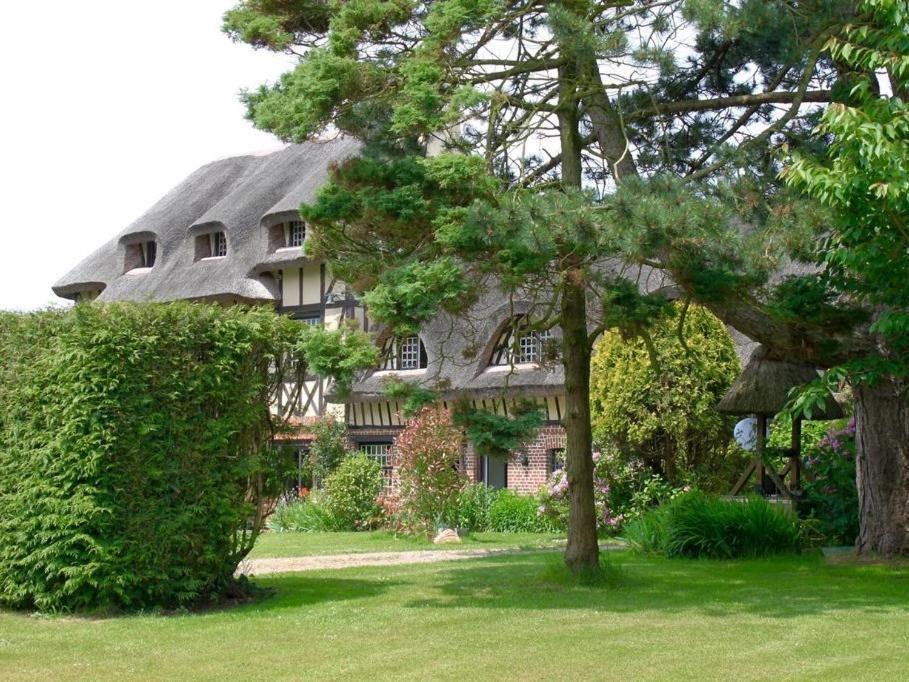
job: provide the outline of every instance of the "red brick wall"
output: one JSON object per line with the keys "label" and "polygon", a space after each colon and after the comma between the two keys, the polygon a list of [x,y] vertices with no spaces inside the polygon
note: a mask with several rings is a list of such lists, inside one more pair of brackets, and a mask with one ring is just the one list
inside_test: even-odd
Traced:
{"label": "red brick wall", "polygon": [[[565,447],[565,430],[557,424],[541,427],[536,438],[521,451],[512,456],[507,464],[507,488],[523,494],[531,494],[537,492],[549,479],[549,454],[551,450]],[[393,440],[401,431],[401,427],[369,427],[350,429],[351,445],[360,442]],[[481,471],[480,461],[469,444],[464,451],[464,466],[468,480],[473,483],[479,479]],[[309,440],[312,436],[302,424],[297,432],[289,436],[285,436],[282,440]],[[392,475],[392,485],[397,484],[397,474],[393,450],[389,460],[394,469]],[[522,464],[526,454],[527,464]]]}
{"label": "red brick wall", "polygon": [[[535,493],[546,483],[550,475],[549,466],[549,454],[551,450],[565,447],[565,436],[564,429],[560,426],[546,426],[541,428],[535,440],[529,444],[520,452],[512,456],[507,465],[507,487],[521,493]],[[525,454],[527,459],[527,465],[522,464]]]}
{"label": "red brick wall", "polygon": [[[521,451],[513,455],[507,463],[507,488],[523,494],[536,493],[547,481],[551,472],[549,470],[549,454],[551,450],[565,447],[565,435],[564,430],[559,424],[541,427],[536,438]],[[481,467],[479,459],[473,450],[472,446],[468,445],[465,454],[465,463],[468,479],[472,482],[477,482],[481,473]],[[527,464],[522,463],[526,454]]]}

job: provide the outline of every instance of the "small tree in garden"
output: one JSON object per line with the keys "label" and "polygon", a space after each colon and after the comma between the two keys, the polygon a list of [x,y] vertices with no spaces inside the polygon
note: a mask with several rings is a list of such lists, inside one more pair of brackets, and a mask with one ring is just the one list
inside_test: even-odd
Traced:
{"label": "small tree in garden", "polygon": [[678,304],[653,326],[647,338],[624,339],[618,331],[606,332],[595,347],[591,372],[591,400],[593,432],[597,442],[616,450],[628,461],[639,459],[654,472],[660,474],[671,484],[697,483],[700,487],[724,489],[731,485],[740,473],[740,462],[730,456],[732,437],[732,421],[715,410],[716,405],[737,376],[740,368],[732,338],[722,323],[707,310],[699,306]]}
{"label": "small tree in garden", "polygon": [[423,408],[411,421],[396,441],[396,455],[400,479],[399,496],[399,513],[402,524],[412,532],[431,532],[439,524],[452,525],[457,511],[458,496],[465,483],[465,478],[460,469],[463,439],[463,432],[453,425],[451,412],[437,405]]}
{"label": "small tree in garden", "polygon": [[310,430],[313,436],[309,452],[309,459],[315,483],[322,484],[326,479],[351,452],[346,424],[328,415],[321,418],[310,426]]}

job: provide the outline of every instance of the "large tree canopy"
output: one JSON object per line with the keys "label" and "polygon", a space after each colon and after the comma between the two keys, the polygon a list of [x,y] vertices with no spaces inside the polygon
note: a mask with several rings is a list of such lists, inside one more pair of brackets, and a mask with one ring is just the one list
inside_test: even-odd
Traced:
{"label": "large tree canopy", "polygon": [[[775,351],[826,367],[885,358],[892,363],[877,373],[877,388],[857,389],[860,421],[869,433],[879,430],[860,475],[877,482],[867,490],[867,549],[889,552],[905,550],[908,501],[878,485],[887,471],[909,477],[908,458],[896,439],[906,432],[905,395],[898,382],[899,324],[906,279],[886,278],[903,242],[883,243],[879,231],[900,230],[899,198],[906,191],[881,164],[833,201],[830,186],[849,184],[836,170],[869,161],[867,139],[844,143],[832,112],[821,135],[813,134],[827,102],[840,102],[833,112],[880,128],[875,144],[904,144],[905,130],[885,116],[899,117],[900,99],[875,104],[879,69],[886,69],[897,94],[906,92],[906,4],[898,0],[807,0],[643,0],[536,2],[477,0],[314,2],[310,0],[246,0],[225,16],[225,30],[234,38],[262,48],[297,52],[300,64],[275,84],[244,95],[254,124],[291,141],[341,131],[365,140],[364,159],[344,165],[305,216],[315,227],[314,253],[328,257],[337,271],[366,293],[374,315],[394,325],[416,325],[439,309],[464,312],[474,293],[493,278],[507,291],[537,302],[532,316],[538,326],[560,328],[560,357],[566,376],[567,467],[572,507],[567,563],[580,569],[596,563],[590,450],[589,389],[590,347],[600,330],[614,326],[642,336],[665,302],[651,292],[654,272],[670,274],[677,292],[705,303],[719,316]],[[848,230],[855,215],[842,209],[860,195],[875,218],[856,233]],[[784,150],[801,155],[789,172],[795,188],[778,181]],[[433,140],[463,154],[424,157]],[[861,263],[871,258],[886,287],[862,274]],[[868,191],[895,203],[881,212]]]}

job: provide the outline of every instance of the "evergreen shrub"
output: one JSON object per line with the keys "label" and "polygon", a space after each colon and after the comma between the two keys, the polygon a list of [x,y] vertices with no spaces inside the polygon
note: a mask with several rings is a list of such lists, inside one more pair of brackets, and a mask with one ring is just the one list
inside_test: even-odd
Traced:
{"label": "evergreen shrub", "polygon": [[741,500],[727,500],[695,491],[680,495],[666,504],[629,523],[625,530],[625,537],[634,548],[647,552],[661,553],[669,557],[701,557],[723,559],[764,556],[779,553],[793,552],[799,549],[800,528],[798,518],[782,508],[757,497]]}
{"label": "evergreen shrub", "polygon": [[80,304],[71,309],[24,314],[0,314],[0,605],[46,610],[113,610],[184,606],[204,596],[218,596],[236,588],[233,572],[250,548],[284,479],[273,467],[274,451],[269,447],[276,422],[268,412],[279,366],[287,367],[301,327],[269,310],[176,303],[172,304]]}
{"label": "evergreen shrub", "polygon": [[[693,485],[703,490],[725,492],[739,476],[748,460],[732,442],[733,418],[717,413],[715,407],[739,373],[740,365],[732,338],[722,323],[706,309],[695,305],[673,304],[665,315],[655,322],[644,337],[628,338],[618,331],[608,331],[597,341],[591,363],[591,417],[594,436],[605,452],[615,452],[628,464],[639,462],[674,487]],[[616,499],[617,508],[625,506]]]}

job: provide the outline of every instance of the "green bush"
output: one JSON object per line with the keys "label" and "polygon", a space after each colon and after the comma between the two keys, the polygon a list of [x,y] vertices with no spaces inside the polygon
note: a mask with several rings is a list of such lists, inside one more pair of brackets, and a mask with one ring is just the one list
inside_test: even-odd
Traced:
{"label": "green bush", "polygon": [[384,488],[384,479],[381,466],[373,459],[361,454],[355,454],[344,459],[327,479],[325,485],[326,509],[331,518],[334,530],[361,530],[375,527],[381,521],[381,509],[376,499]]}
{"label": "green bush", "polygon": [[267,524],[270,530],[278,532],[322,532],[332,530],[335,524],[325,502],[325,496],[319,491],[313,491],[307,498],[280,503],[269,518]]}
{"label": "green bush", "polygon": [[353,452],[349,443],[347,426],[345,422],[326,414],[309,427],[313,437],[310,446],[308,459],[314,482],[323,483],[343,460]]}
{"label": "green bush", "polygon": [[484,532],[489,530],[489,510],[498,496],[499,491],[482,483],[474,483],[464,487],[458,498],[455,526],[469,532]]}
{"label": "green bush", "polygon": [[533,496],[521,495],[507,489],[499,490],[488,511],[488,530],[494,532],[556,532],[560,529],[557,523],[550,518],[539,513],[540,502]]}
{"label": "green bush", "polygon": [[754,557],[799,550],[800,529],[798,519],[793,515],[761,498],[749,498],[743,501],[723,499],[697,492],[691,492],[679,496],[665,505],[628,524],[625,537],[632,546],[641,550],[662,553],[669,557],[691,557],[726,558]]}
{"label": "green bush", "polygon": [[0,316],[0,603],[13,607],[58,610],[172,607],[234,589],[233,574],[261,527],[269,504],[280,491],[284,474],[270,468],[275,451],[269,445],[275,425],[267,408],[276,386],[275,359],[289,357],[298,339],[300,326],[267,310],[178,303],[170,304],[80,304],[69,310]]}

